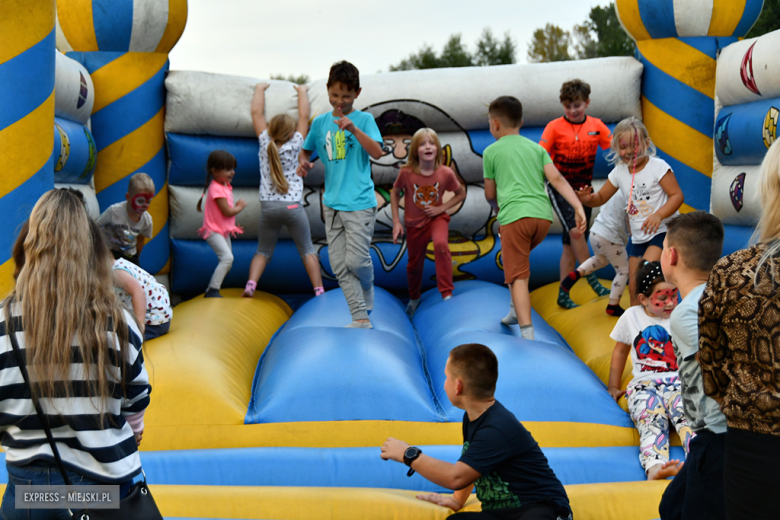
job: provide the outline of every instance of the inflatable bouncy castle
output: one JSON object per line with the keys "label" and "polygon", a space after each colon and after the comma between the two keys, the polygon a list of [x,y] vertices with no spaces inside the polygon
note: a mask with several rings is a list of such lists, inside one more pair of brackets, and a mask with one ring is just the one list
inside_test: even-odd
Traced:
{"label": "inflatable bouncy castle", "polygon": [[[0,21],[0,164],[0,207],[8,226],[0,237],[0,293],[12,287],[10,250],[18,228],[41,193],[64,184],[83,191],[92,216],[124,198],[131,174],[147,172],[155,181],[154,236],[143,250],[140,263],[180,298],[169,333],[144,346],[153,390],[141,458],[154,495],[166,519],[445,518],[451,511],[414,498],[416,491],[447,491],[379,457],[379,447],[388,436],[404,439],[440,459],[456,462],[462,449],[462,412],[451,405],[443,388],[443,368],[452,347],[473,341],[489,346],[499,358],[498,398],[536,438],[568,493],[576,519],[650,519],[658,517],[658,502],[668,482],[647,482],[638,460],[638,434],[625,410],[606,391],[614,322],[586,286],[571,291],[580,308],[564,311],[555,304],[562,228],[558,222],[531,255],[535,341],[522,340],[518,328],[499,323],[508,306],[497,223],[484,197],[481,153],[494,140],[487,129],[487,105],[498,95],[512,94],[525,104],[525,121],[520,133],[537,142],[546,123],[562,114],[557,94],[562,83],[578,77],[592,85],[590,113],[611,126],[630,115],[643,119],[662,157],[674,168],[689,209],[711,210],[727,224],[726,254],[746,246],[759,212],[755,182],[759,162],[777,134],[780,81],[775,55],[780,33],[742,40],[761,12],[762,1],[617,0],[618,15],[626,31],[637,41],[637,56],[542,64],[411,71],[364,75],[356,107],[373,115],[382,134],[384,155],[371,163],[378,211],[371,250],[377,289],[371,330],[344,329],[350,313],[329,265],[322,213],[323,169],[318,160],[305,182],[304,203],[328,292],[310,300],[309,282],[291,239],[283,236],[252,300],[240,298],[258,235],[259,146],[252,127],[250,105],[255,83],[266,81],[266,118],[285,111],[297,119],[297,92],[286,82],[169,69],[167,55],[184,32],[187,0],[1,0],[4,15]],[[451,209],[450,238],[456,293],[444,302],[437,291],[428,291],[412,320],[404,314],[406,243],[393,244],[389,192],[412,134],[421,127],[433,127],[441,136],[446,161],[467,191],[466,200]],[[204,187],[206,157],[214,149],[226,149],[238,159],[233,191],[250,204],[236,219],[246,232],[232,244],[235,259],[220,300],[201,298],[218,259],[197,233],[203,216],[194,209]],[[309,84],[312,116],[331,111],[323,78]],[[597,188],[611,169],[600,151],[593,171]],[[424,288],[435,288],[433,250],[425,267]],[[465,509],[480,510],[474,496]],[[671,456],[683,457],[677,440]]]}

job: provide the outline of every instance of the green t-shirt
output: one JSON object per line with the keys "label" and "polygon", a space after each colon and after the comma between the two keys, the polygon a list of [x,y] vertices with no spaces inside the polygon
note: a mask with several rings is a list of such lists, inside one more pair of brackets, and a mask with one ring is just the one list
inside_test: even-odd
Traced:
{"label": "green t-shirt", "polygon": [[520,135],[511,135],[503,137],[486,148],[483,153],[484,179],[494,179],[497,189],[497,200],[499,207],[498,220],[501,225],[506,225],[523,218],[535,218],[553,221],[552,207],[545,188],[544,166],[552,161],[547,151],[536,143]]}

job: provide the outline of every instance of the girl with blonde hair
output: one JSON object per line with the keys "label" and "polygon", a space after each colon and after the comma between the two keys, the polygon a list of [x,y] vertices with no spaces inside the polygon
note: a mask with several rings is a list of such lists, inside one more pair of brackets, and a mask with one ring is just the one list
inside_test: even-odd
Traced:
{"label": "girl with blonde hair", "polygon": [[[411,318],[419,305],[424,265],[428,243],[433,240],[437,286],[443,299],[448,300],[452,297],[453,285],[451,254],[448,241],[450,216],[447,211],[466,198],[466,190],[459,182],[452,169],[442,164],[442,148],[438,135],[431,128],[423,128],[416,131],[409,146],[408,159],[401,169],[391,192],[391,203],[393,218],[393,243],[405,232],[400,219],[400,194],[404,193],[404,223],[406,228],[408,256],[407,273],[410,300],[405,311]],[[455,194],[445,202],[445,191]]]}
{"label": "girl with blonde hair", "polygon": [[780,386],[777,381],[780,370],[780,301],[778,287],[780,283],[780,179],[780,139],[771,145],[761,165],[759,184],[762,213],[754,237],[759,242],[746,249],[737,251],[721,259],[713,268],[699,304],[699,359],[705,393],[719,403],[727,421],[726,443],[723,476],[725,505],[728,520],[777,517],[780,506],[780,496],[777,492],[777,469],[780,465]]}
{"label": "girl with blonde hair", "polygon": [[258,235],[258,249],[251,262],[249,276],[243,296],[251,299],[266,266],[272,258],[281,227],[286,226],[295,243],[313,287],[316,297],[324,293],[318,256],[312,244],[310,226],[302,201],[303,179],[295,173],[298,166],[298,156],[308,131],[309,103],[305,85],[297,85],[299,119],[297,124],[291,116],[284,114],[275,115],[268,124],[265,118],[264,111],[266,83],[259,83],[256,87],[251,109],[253,124],[261,146],[259,151],[261,176],[260,189],[261,212]]}
{"label": "girl with blonde hair", "polygon": [[655,156],[656,149],[644,124],[633,116],[621,121],[614,129],[610,151],[606,157],[614,166],[602,188],[594,195],[591,186],[576,192],[584,206],[595,207],[602,206],[618,192],[628,217],[631,237],[626,248],[629,259],[629,287],[632,306],[638,304],[635,274],[643,261],[654,262],[660,259],[667,228],[666,222],[677,214],[685,199],[669,163]]}
{"label": "girl with blonde hair", "polygon": [[[52,190],[43,195],[33,208],[29,221],[14,246],[15,260],[23,262],[18,268],[15,287],[0,308],[0,390],[0,442],[6,452],[6,463],[9,479],[1,507],[3,519],[29,518],[29,510],[16,510],[14,498],[16,485],[62,484],[64,480],[58,467],[58,458],[63,463],[72,484],[119,484],[121,497],[127,495],[135,477],[142,473],[137,446],[143,433],[143,414],[149,403],[150,387],[141,352],[142,337],[132,315],[121,306],[113,290],[112,257],[98,225],[90,220],[81,201],[66,190]],[[45,422],[51,427],[56,451],[52,450],[45,432]],[[23,365],[18,364],[12,339],[17,342]],[[23,384],[24,367],[34,385]],[[36,412],[35,401],[42,407],[44,423]],[[48,513],[58,518],[65,510]]]}

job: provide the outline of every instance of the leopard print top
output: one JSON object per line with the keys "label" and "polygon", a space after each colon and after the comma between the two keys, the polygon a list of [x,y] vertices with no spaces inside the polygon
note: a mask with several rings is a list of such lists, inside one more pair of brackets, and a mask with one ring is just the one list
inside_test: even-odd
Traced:
{"label": "leopard print top", "polygon": [[759,244],[746,249],[738,251],[721,259],[714,267],[700,302],[699,315],[700,350],[699,359],[702,370],[705,393],[711,397],[723,399],[722,409],[730,427],[766,434],[780,436],[780,259],[765,263],[754,285],[754,273],[766,246]]}

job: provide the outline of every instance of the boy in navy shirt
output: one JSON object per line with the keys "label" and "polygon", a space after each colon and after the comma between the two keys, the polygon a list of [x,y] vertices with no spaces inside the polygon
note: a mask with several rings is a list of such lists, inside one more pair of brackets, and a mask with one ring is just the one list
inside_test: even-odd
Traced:
{"label": "boy in navy shirt", "polygon": [[316,150],[325,167],[325,188],[323,208],[330,264],[348,303],[352,321],[347,327],[372,329],[367,313],[373,309],[374,291],[373,283],[374,275],[372,261],[369,253],[377,207],[369,157],[379,159],[382,155],[382,138],[373,115],[352,108],[361,91],[358,68],[348,62],[342,60],[331,67],[327,85],[329,101],[333,108],[332,113],[325,113],[314,119],[299,156],[298,175],[304,177],[312,167],[311,155]]}
{"label": "boy in navy shirt", "polygon": [[423,454],[420,449],[391,437],[381,447],[381,459],[407,463],[410,477],[415,471],[435,484],[456,491],[452,497],[435,493],[418,495],[419,499],[429,501],[456,511],[461,510],[475,485],[478,499],[482,502],[482,512],[464,512],[452,516],[489,520],[571,520],[571,511],[566,493],[535,440],[514,415],[493,398],[499,370],[497,360],[490,348],[480,344],[465,344],[452,349],[445,368],[445,392],[454,406],[465,410],[463,421],[464,446],[459,462],[452,464]]}

